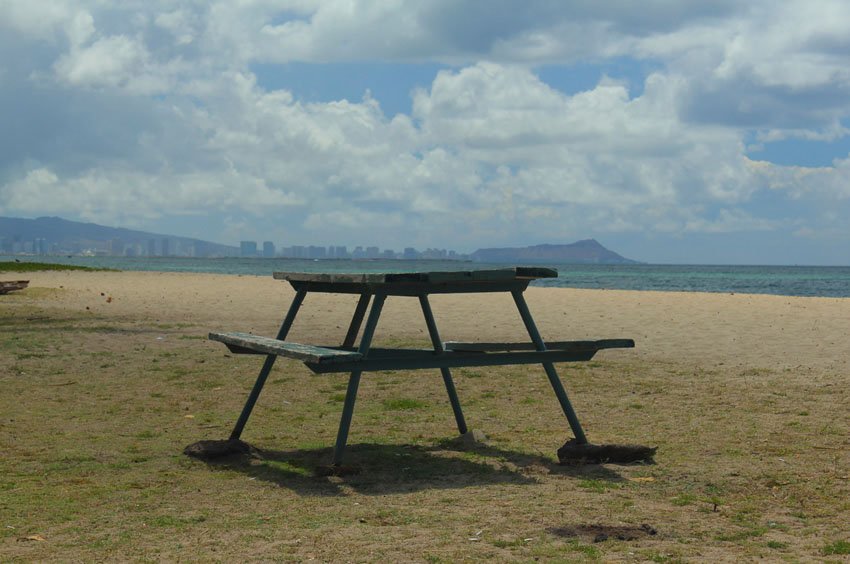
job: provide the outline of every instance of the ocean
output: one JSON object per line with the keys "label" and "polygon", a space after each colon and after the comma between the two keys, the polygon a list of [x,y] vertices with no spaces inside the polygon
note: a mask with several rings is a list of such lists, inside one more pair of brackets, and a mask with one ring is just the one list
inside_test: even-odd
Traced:
{"label": "ocean", "polygon": [[[645,265],[546,264],[559,272],[559,278],[534,281],[539,286],[627,290],[765,294],[816,297],[850,297],[850,267],[794,266]],[[322,272],[381,272],[466,270],[509,267],[514,265],[457,261],[348,260],[313,260],[270,258],[190,258],[168,257],[143,258],[115,257],[20,257],[0,256],[0,261],[35,261],[137,271],[202,272],[209,273],[254,275],[269,275],[276,271]]]}

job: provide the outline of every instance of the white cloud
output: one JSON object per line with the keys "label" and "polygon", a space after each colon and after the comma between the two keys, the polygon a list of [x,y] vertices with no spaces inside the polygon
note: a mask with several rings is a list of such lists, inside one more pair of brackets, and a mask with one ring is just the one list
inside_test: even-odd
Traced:
{"label": "white cloud", "polygon": [[137,75],[144,67],[148,58],[147,49],[136,40],[123,36],[112,36],[99,39],[87,46],[77,47],[57,61],[55,68],[60,78],[76,86],[118,86],[126,83]]}
{"label": "white cloud", "polygon": [[[642,3],[526,2],[519,11],[515,2],[326,1],[105,4],[98,2],[38,3],[2,2],[8,45],[30,50],[32,57],[14,65],[0,39],[0,73],[5,85],[26,83],[34,96],[20,96],[4,105],[38,116],[51,111],[49,135],[17,133],[14,162],[0,154],[0,207],[10,214],[68,213],[113,224],[131,216],[149,218],[203,211],[234,214],[228,230],[251,224],[234,216],[238,212],[255,218],[274,213],[280,221],[304,230],[373,228],[417,238],[425,230],[459,246],[550,235],[554,238],[602,232],[711,233],[784,229],[795,219],[792,208],[762,214],[753,203],[758,196],[843,206],[850,195],[847,158],[824,168],[783,167],[748,160],[744,139],[767,143],[785,139],[833,141],[847,137],[850,112],[850,13],[842,2],[719,3],[654,1]],[[414,92],[412,113],[388,118],[373,98],[309,103],[286,91],[259,88],[251,65],[290,61],[323,62],[378,61],[448,62],[457,65],[436,75],[428,87]],[[653,70],[641,85],[607,78],[569,95],[539,79],[536,68],[547,63],[592,65],[621,58],[648,62]],[[795,224],[801,234],[817,226],[809,216]],[[109,111],[93,112],[91,105],[109,101]],[[67,98],[69,103],[56,109],[47,103]]]}
{"label": "white cloud", "polygon": [[29,0],[1,0],[0,5],[0,12],[3,16],[0,20],[0,29],[7,27],[42,40],[51,38],[59,27],[70,18],[73,13],[69,2],[33,2]]}
{"label": "white cloud", "polygon": [[193,42],[197,33],[195,20],[195,16],[187,10],[180,9],[158,14],[154,18],[155,25],[170,32],[173,36],[175,42],[179,45],[186,45]]}
{"label": "white cloud", "polygon": [[108,222],[125,221],[129,218],[157,218],[165,214],[191,214],[211,210],[240,210],[254,214],[270,212],[302,203],[297,197],[288,192],[270,189],[263,179],[233,169],[212,174],[198,173],[178,175],[147,175],[131,171],[91,169],[80,175],[63,179],[46,167],[30,170],[22,179],[4,185],[2,193],[5,208],[23,213],[67,214],[71,212],[86,220]]}

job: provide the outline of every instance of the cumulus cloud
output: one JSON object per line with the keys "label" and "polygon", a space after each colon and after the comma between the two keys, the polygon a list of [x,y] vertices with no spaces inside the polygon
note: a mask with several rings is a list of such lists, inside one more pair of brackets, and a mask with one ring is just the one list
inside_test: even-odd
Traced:
{"label": "cumulus cloud", "polygon": [[[106,223],[190,213],[220,214],[226,234],[257,227],[237,215],[262,219],[317,239],[372,229],[395,244],[450,245],[462,248],[601,233],[714,233],[792,229],[810,235],[823,222],[841,223],[839,216],[796,216],[793,207],[758,208],[758,199],[808,203],[807,210],[847,205],[848,159],[820,168],[786,167],[748,159],[745,139],[765,144],[785,139],[832,141],[847,138],[850,109],[850,13],[842,2],[711,2],[524,2],[519,10],[515,2],[314,1],[109,4],[95,2],[37,3],[6,0],[0,28],[0,114],[16,133],[0,143],[0,211],[7,214],[63,214]],[[362,99],[308,102],[289,90],[261,87],[253,66],[293,63],[438,62],[450,65],[412,95],[412,112],[389,118],[368,92]],[[557,64],[569,75],[578,63],[593,65],[616,60],[648,63],[653,70],[635,82],[604,77],[577,91],[561,91],[542,79],[541,66]]]}

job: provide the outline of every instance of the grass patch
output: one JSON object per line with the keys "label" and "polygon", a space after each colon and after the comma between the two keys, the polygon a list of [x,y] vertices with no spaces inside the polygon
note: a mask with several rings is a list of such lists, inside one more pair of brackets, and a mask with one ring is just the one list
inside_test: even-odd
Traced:
{"label": "grass patch", "polygon": [[850,555],[850,541],[839,540],[832,543],[826,545],[821,551],[823,555]]}
{"label": "grass patch", "polygon": [[383,399],[382,404],[385,410],[393,411],[402,410],[411,410],[422,409],[428,406],[426,403],[415,399],[399,398]]}

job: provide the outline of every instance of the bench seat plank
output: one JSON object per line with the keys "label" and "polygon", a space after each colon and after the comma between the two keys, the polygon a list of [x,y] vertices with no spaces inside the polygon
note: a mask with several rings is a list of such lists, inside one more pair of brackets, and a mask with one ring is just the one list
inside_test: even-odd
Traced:
{"label": "bench seat plank", "polygon": [[334,349],[278,340],[271,338],[240,332],[230,332],[228,333],[210,333],[208,339],[224,343],[233,352],[237,354],[249,353],[272,354],[292,358],[319,365],[343,362],[359,361],[362,357],[361,353],[349,351]]}
{"label": "bench seat plank", "polygon": [[494,352],[472,351],[456,351],[448,350],[442,353],[426,349],[394,349],[374,348],[370,349],[368,356],[352,362],[344,361],[332,364],[321,364],[304,361],[308,368],[316,374],[344,372],[355,370],[365,372],[392,370],[405,370],[464,367],[532,364],[587,361],[593,358],[598,350],[609,348],[627,348],[634,345],[631,340],[603,340],[601,341],[578,341],[568,348],[564,347],[543,351],[525,350]]}
{"label": "bench seat plank", "polygon": [[[531,351],[536,350],[534,344],[530,342],[514,342],[510,343],[500,342],[459,342],[449,341],[444,343],[444,349],[459,352],[519,351]],[[606,339],[593,341],[549,341],[545,343],[547,350],[584,350],[590,348],[598,350],[616,348],[634,348],[635,344],[632,339]]]}

